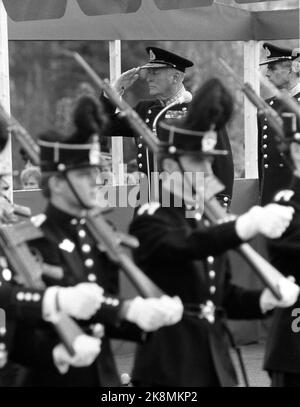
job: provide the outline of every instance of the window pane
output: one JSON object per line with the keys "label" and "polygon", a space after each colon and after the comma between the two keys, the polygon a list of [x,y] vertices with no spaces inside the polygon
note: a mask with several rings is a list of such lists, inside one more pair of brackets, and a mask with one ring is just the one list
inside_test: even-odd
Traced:
{"label": "window pane", "polygon": [[12,20],[17,21],[43,20],[60,18],[64,15],[66,7],[66,0],[3,0],[4,6],[8,15]]}
{"label": "window pane", "polygon": [[88,16],[103,15],[121,13],[133,13],[137,11],[141,5],[141,0],[108,0],[110,1],[104,0],[77,0],[78,3],[82,11]]}

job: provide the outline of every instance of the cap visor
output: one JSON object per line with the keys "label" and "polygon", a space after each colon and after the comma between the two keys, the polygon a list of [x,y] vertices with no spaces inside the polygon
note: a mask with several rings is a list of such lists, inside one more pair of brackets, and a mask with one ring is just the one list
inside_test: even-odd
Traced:
{"label": "cap visor", "polygon": [[159,63],[148,63],[140,67],[140,69],[144,69],[157,68],[166,68],[170,67],[170,65]]}
{"label": "cap visor", "polygon": [[259,64],[260,66],[268,64],[277,62],[279,61],[292,60],[292,58],[290,57],[273,57],[275,58],[270,58],[264,61],[263,61]]}

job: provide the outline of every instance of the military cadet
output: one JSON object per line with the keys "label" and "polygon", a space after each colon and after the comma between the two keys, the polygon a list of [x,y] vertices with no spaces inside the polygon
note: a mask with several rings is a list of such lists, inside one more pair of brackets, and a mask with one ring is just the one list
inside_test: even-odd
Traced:
{"label": "military cadet", "polygon": [[[258,165],[260,185],[261,204],[263,205],[272,201],[276,192],[285,187],[291,183],[292,171],[285,160],[284,153],[278,150],[274,131],[270,126],[266,117],[261,117],[258,123]],[[299,83],[300,69],[299,64],[296,60],[300,55],[299,49],[281,48],[269,43],[264,43],[263,47],[269,52],[268,58],[259,65],[267,65],[266,77],[277,87],[288,92],[300,105],[300,81]],[[271,97],[265,101],[280,114],[288,111],[280,100],[275,97]]]}
{"label": "military cadet", "polygon": [[[200,198],[195,203],[195,196],[204,192],[198,182],[194,184],[194,190],[182,186],[184,182],[198,172],[211,177],[211,159],[223,151],[216,150],[216,132],[226,124],[231,114],[233,105],[231,96],[218,79],[211,79],[200,88],[195,95],[189,113],[197,119],[192,124],[184,119],[171,124],[161,123],[161,138],[165,144],[166,149],[161,158],[161,166],[164,171],[163,189],[170,195],[169,206],[153,202],[141,207],[129,230],[140,240],[140,246],[135,251],[136,262],[150,278],[168,294],[180,296],[185,307],[184,316],[180,323],[171,327],[163,327],[159,331],[149,334],[148,339],[138,347],[133,370],[133,381],[138,386],[236,386],[237,378],[230,358],[225,327],[227,317],[233,319],[247,319],[262,318],[266,312],[276,306],[288,306],[294,303],[300,289],[282,277],[280,283],[283,300],[278,302],[268,289],[252,291],[231,284],[231,276],[226,251],[237,247],[259,233],[274,238],[280,236],[289,224],[293,213],[293,209],[272,204],[263,208],[256,206],[236,219],[211,227],[202,217]],[[194,204],[194,216],[190,218],[191,212],[186,210],[189,202]],[[182,189],[186,191],[183,197]]]}
{"label": "military cadet", "polygon": [[[118,93],[122,96],[127,89],[140,77],[145,77],[148,85],[149,93],[151,99],[140,101],[135,107],[136,111],[149,127],[156,135],[158,123],[163,119],[173,119],[180,118],[186,114],[188,105],[192,99],[191,93],[186,90],[183,83],[186,69],[193,66],[192,62],[180,56],[168,51],[154,47],[147,47],[146,49],[149,55],[149,61],[144,65],[140,67],[132,69],[122,74],[115,82],[113,86]],[[227,150],[227,155],[218,157],[214,163],[214,171],[224,184],[226,188],[222,192],[219,197],[226,206],[231,202],[234,174],[232,152],[228,136],[225,128],[219,130],[218,135],[217,148]],[[150,173],[157,170],[155,167],[152,154],[145,145],[143,140],[143,136],[135,136],[135,141],[137,149],[137,160],[138,170],[142,173],[147,175],[147,179],[150,180]],[[130,137],[134,136],[132,129],[128,126],[125,120],[118,121],[114,120],[111,135],[116,136]],[[109,103],[109,101],[102,98],[111,115],[115,113],[115,107]]]}
{"label": "military cadet", "polygon": [[[22,321],[27,323],[33,326],[43,320],[49,320],[49,319],[56,307],[56,296],[59,294],[61,301],[61,310],[71,316],[81,319],[86,319],[91,317],[101,306],[101,298],[103,291],[101,288],[93,283],[87,283],[79,284],[73,287],[66,288],[62,287],[52,287],[48,289],[41,289],[26,287],[16,283],[14,274],[9,265],[4,253],[0,246],[0,301],[1,317],[4,316],[3,320],[0,324],[0,386],[7,385],[16,385],[17,376],[16,372],[12,375],[12,365],[7,365],[9,356],[9,352],[14,336],[15,325]],[[91,338],[87,341],[87,335],[81,335],[80,341],[74,344],[76,350],[75,354],[72,358],[61,344],[58,348],[61,364],[64,360],[70,365],[90,365],[100,350],[100,343],[99,339]],[[14,208],[7,198],[7,190],[0,192],[0,225],[12,224],[18,222],[18,218],[14,213]],[[0,120],[0,147],[1,151],[5,147],[7,139],[7,128],[4,122]],[[3,168],[0,175],[0,181],[3,177],[8,175],[7,171]],[[78,343],[82,343],[84,339],[85,349],[78,348]]]}
{"label": "military cadet", "polygon": [[[121,301],[118,297],[118,266],[113,264],[101,246],[101,242],[95,240],[94,235],[89,227],[90,222],[97,225],[97,217],[88,221],[88,210],[96,206],[98,167],[100,162],[99,143],[95,137],[89,141],[96,128],[95,121],[84,103],[79,102],[75,122],[80,117],[80,124],[74,134],[66,140],[58,134],[49,133],[40,138],[41,156],[42,184],[43,191],[48,200],[48,206],[45,213],[46,218],[40,226],[45,237],[32,243],[47,264],[62,267],[63,273],[59,276],[48,276],[44,279],[48,285],[72,286],[81,282],[92,282],[104,288],[105,298],[99,310],[84,326],[87,332],[102,338],[101,353],[94,363],[88,368],[69,368],[63,365],[63,371],[59,372],[49,355],[56,350],[58,340],[51,330],[41,326],[36,329],[36,339],[35,348],[42,350],[40,354],[34,351],[25,353],[23,347],[31,338],[31,332],[23,326],[19,326],[16,331],[14,355],[23,359],[24,365],[35,360],[36,366],[30,370],[27,385],[46,386],[115,386],[120,384],[109,341],[109,336],[117,336],[142,340],[143,332],[136,325],[147,332],[165,325],[176,323],[181,318],[183,308],[180,300],[165,296],[159,299],[137,297],[132,300]],[[86,119],[87,128],[81,124]],[[56,307],[60,308],[60,296]],[[84,99],[90,107],[90,100]],[[85,119],[83,111],[88,112]]]}
{"label": "military cadet", "polygon": [[[291,307],[276,311],[273,316],[267,339],[264,363],[264,367],[270,374],[272,386],[277,387],[300,387],[300,350],[299,341],[300,321],[299,317],[300,311],[300,299]],[[297,143],[291,143],[291,154],[295,167],[293,178],[290,188],[278,192],[275,196],[275,201],[283,205],[291,205],[295,208],[295,213],[292,221],[289,227],[283,235],[278,239],[268,242],[268,249],[271,262],[286,276],[293,276],[299,285],[300,279],[299,266],[300,258],[300,145]]]}

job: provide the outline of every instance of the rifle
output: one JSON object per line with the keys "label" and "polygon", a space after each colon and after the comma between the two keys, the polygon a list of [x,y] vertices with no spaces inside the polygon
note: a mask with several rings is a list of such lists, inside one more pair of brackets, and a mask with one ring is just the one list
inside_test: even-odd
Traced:
{"label": "rifle", "polygon": [[[0,248],[7,260],[9,265],[12,270],[17,281],[25,287],[33,289],[44,289],[45,286],[41,278],[42,274],[42,266],[35,258],[28,247],[27,242],[33,239],[39,238],[43,236],[42,231],[34,226],[30,221],[25,221],[15,224],[1,225],[0,230]],[[60,339],[70,354],[75,355],[73,344],[76,337],[83,334],[83,332],[72,318],[63,313],[59,312],[53,321],[51,321]]]}
{"label": "rifle", "polygon": [[[282,297],[278,287],[278,281],[283,278],[286,278],[262,256],[252,248],[250,244],[244,243],[234,249],[250,266],[266,287],[268,287],[275,297],[280,301]],[[216,225],[227,219],[232,219],[233,214],[228,215],[226,210],[215,197],[223,188],[222,183],[215,177],[212,175],[209,177],[205,177],[204,182],[205,182],[204,209],[204,215],[212,224]]]}
{"label": "rifle", "polygon": [[7,129],[11,131],[12,135],[16,138],[28,156],[30,160],[34,165],[38,166],[40,165],[40,161],[39,157],[40,149],[38,145],[27,131],[13,116],[8,114],[0,103],[0,119],[6,123]]}
{"label": "rifle", "polygon": [[99,211],[94,209],[87,212],[86,217],[86,225],[94,240],[98,245],[99,250],[105,251],[109,258],[121,268],[143,298],[157,297],[157,298],[161,297],[164,293],[134,262],[121,246],[123,245],[135,248],[139,245],[138,240],[132,236],[117,232],[116,233]]}

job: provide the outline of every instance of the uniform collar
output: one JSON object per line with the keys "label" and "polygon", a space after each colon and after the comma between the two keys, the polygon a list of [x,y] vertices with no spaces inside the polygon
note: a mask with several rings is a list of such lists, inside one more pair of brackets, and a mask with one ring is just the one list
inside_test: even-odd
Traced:
{"label": "uniform collar", "polygon": [[46,210],[46,214],[47,218],[52,219],[54,219],[57,224],[61,225],[72,224],[76,224],[79,222],[80,218],[70,214],[56,207],[50,203],[49,203]]}
{"label": "uniform collar", "polygon": [[[165,193],[167,197],[168,195],[170,198],[170,206],[171,208],[181,212],[192,211],[197,211],[199,210],[199,206],[197,205],[192,205],[186,204],[183,197],[175,196],[175,194],[162,186],[162,194]],[[173,204],[176,203],[176,206]],[[163,204],[163,202],[160,203]]]}
{"label": "uniform collar", "polygon": [[298,82],[296,86],[289,91],[290,96],[294,97],[296,95],[299,93],[300,93],[300,82]]}
{"label": "uniform collar", "polygon": [[159,99],[163,106],[167,106],[174,102],[182,96],[183,96],[185,92],[187,92],[183,84],[182,86],[175,95],[171,97],[166,99],[160,98]]}

